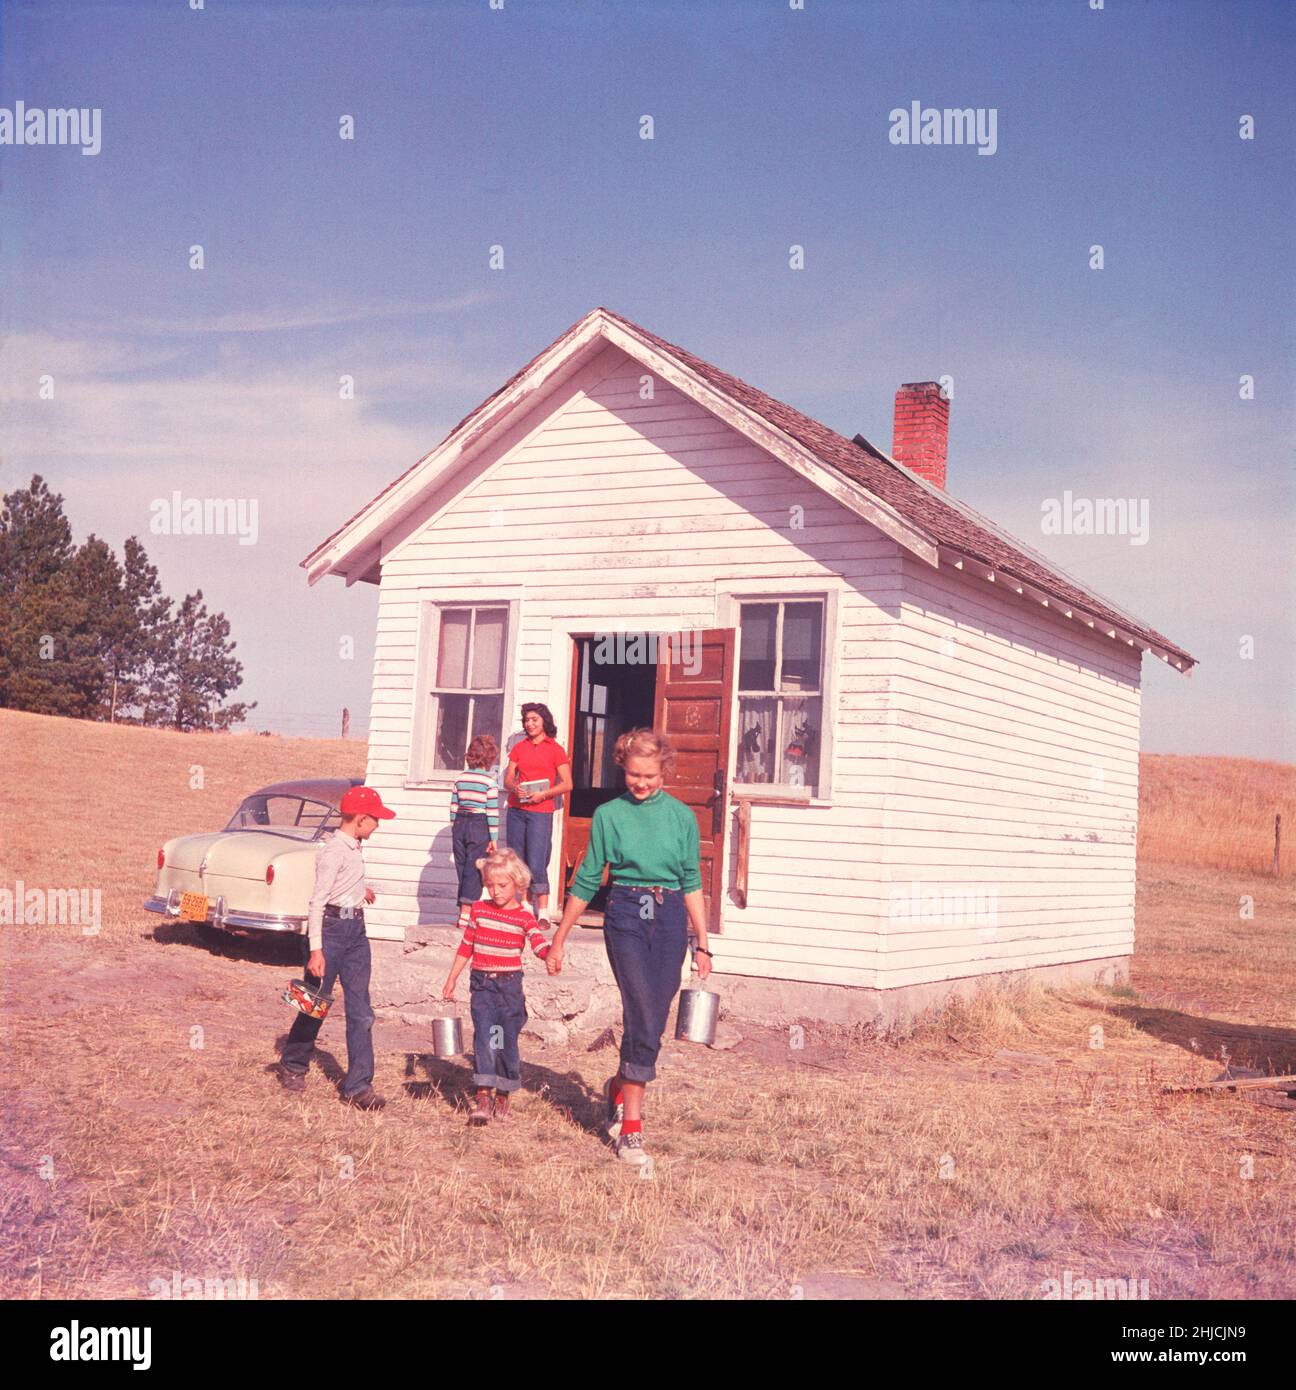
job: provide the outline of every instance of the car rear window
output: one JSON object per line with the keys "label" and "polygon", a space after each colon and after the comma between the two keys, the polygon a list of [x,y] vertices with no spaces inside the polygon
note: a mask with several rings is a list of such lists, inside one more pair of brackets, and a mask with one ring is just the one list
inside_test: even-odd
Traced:
{"label": "car rear window", "polygon": [[246,798],[225,827],[226,831],[258,831],[284,835],[309,841],[340,825],[340,814],[335,806],[294,795],[256,793]]}

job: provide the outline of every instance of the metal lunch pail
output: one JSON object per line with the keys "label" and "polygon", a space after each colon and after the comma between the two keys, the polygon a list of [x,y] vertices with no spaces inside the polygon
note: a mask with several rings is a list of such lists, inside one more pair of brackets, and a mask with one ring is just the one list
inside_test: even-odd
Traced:
{"label": "metal lunch pail", "polygon": [[720,1001],[719,993],[701,988],[686,988],[680,991],[675,1034],[676,1039],[696,1042],[711,1046],[715,1040]]}
{"label": "metal lunch pail", "polygon": [[333,1001],[333,996],[311,987],[302,980],[292,980],[282,996],[283,1001],[307,1016],[322,1021],[327,1015]]}
{"label": "metal lunch pail", "polygon": [[457,1017],[449,1016],[434,1019],[432,1024],[433,1044],[433,1053],[438,1058],[449,1058],[463,1055],[464,1049],[462,1021]]}

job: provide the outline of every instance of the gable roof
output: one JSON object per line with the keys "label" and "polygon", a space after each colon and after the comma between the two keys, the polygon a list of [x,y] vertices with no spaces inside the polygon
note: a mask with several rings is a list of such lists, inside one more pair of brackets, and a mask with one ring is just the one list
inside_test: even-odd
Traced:
{"label": "gable roof", "polygon": [[946,563],[1037,602],[1114,639],[1151,652],[1185,673],[1197,662],[1187,652],[973,510],[897,462],[859,435],[851,441],[819,422],[604,307],[589,312],[515,374],[452,429],[440,445],[395,480],[301,561],[313,583],[328,573],[344,573],[352,583],[375,564],[382,535],[476,451],[536,403],[538,394],[571,375],[608,341],[620,347],[857,512],[930,564]]}

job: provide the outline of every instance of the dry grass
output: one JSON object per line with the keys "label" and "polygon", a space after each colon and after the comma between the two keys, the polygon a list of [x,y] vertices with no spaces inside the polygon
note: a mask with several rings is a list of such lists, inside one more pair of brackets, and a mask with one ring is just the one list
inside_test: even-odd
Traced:
{"label": "dry grass", "polygon": [[158,847],[172,836],[210,831],[224,826],[244,795],[262,785],[296,777],[364,776],[367,747],[364,742],[172,732],[71,720],[0,710],[0,744],[5,750],[6,795],[0,798],[0,885],[21,877],[29,885],[100,888],[104,911],[103,934],[108,939],[137,938],[141,920],[139,904],[152,890]]}
{"label": "dry grass", "polygon": [[1296,871],[1296,767],[1286,764],[1233,758],[1143,754],[1140,759],[1138,856],[1141,864],[1165,863],[1266,874],[1272,870],[1275,814],[1282,814],[1284,837],[1279,868],[1285,877]]}
{"label": "dry grass", "polygon": [[[619,1169],[591,1133],[593,1090],[608,1067],[600,1054],[567,1056],[549,1091],[525,1095],[509,1125],[469,1131],[448,1064],[386,1051],[377,1078],[393,1102],[377,1117],[346,1111],[318,1076],[304,1099],[284,1097],[266,1073],[269,1033],[244,1039],[206,1012],[90,1006],[15,1028],[7,1065],[9,1181],[2,1229],[5,1296],[146,1296],[151,1280],[173,1276],[255,1280],[259,1297],[796,1297],[798,1290],[906,1291],[912,1296],[1030,1297],[1063,1273],[1149,1278],[1155,1296],[1291,1296],[1293,1279],[1291,1114],[1228,1098],[1164,1097],[1161,1081],[1218,1068],[1148,1040],[1122,1006],[1096,994],[1063,1001],[1035,989],[996,991],[928,1022],[903,1044],[768,1055],[783,1039],[763,1036],[764,1057],[675,1051],[652,1103],[653,1181]],[[212,1036],[200,1051],[186,1043],[189,1016],[207,1017]],[[42,1154],[52,1155],[52,1181],[35,1175]],[[1253,1155],[1255,1177],[1241,1178],[1243,1155]]]}
{"label": "dry grass", "polygon": [[[508,1126],[465,1127],[464,1068],[427,1057],[428,1039],[412,1029],[380,1028],[377,1084],[392,1103],[376,1116],[345,1109],[319,1070],[302,1099],[284,1094],[267,1070],[288,1018],[274,995],[285,973],[243,955],[208,955],[188,927],[157,931],[136,907],[151,879],[151,853],[164,829],[210,826],[253,781],[357,767],[361,745],[182,737],[80,726],[0,713],[0,738],[22,731],[10,778],[0,882],[90,880],[105,888],[105,935],[90,940],[71,927],[8,930],[0,1218],[0,1294],[9,1297],[147,1297],[152,1279],[255,1279],[258,1297],[1038,1297],[1045,1278],[1148,1278],[1153,1298],[1296,1295],[1291,1110],[1235,1096],[1163,1095],[1162,1082],[1218,1075],[1221,1047],[1236,1063],[1296,1071],[1289,1003],[1296,980],[1287,886],[1266,877],[1159,866],[1141,879],[1135,992],[993,988],[922,1021],[906,1039],[881,1042],[820,1030],[795,1050],[786,1035],[741,1025],[743,1044],[728,1054],[670,1043],[648,1118],[653,1180],[619,1169],[594,1132],[611,1052],[524,1046],[524,1093]],[[322,1034],[322,1063],[335,1075],[341,1028]],[[183,775],[193,761],[205,765],[207,791],[188,792]],[[1239,920],[1241,895],[1254,896],[1255,916]]]}

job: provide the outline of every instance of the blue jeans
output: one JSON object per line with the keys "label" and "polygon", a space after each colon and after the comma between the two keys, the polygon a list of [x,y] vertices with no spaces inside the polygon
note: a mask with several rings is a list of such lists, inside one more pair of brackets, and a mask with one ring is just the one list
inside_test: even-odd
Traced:
{"label": "blue jeans", "polygon": [[520,1087],[519,1035],[528,1020],[521,971],[493,972],[470,970],[470,1006],[474,1032],[474,1085],[508,1093]]}
{"label": "blue jeans", "polygon": [[[328,994],[339,981],[344,992],[348,1070],[340,1092],[345,1097],[356,1095],[372,1087],[375,1065],[372,1038],[374,1015],[370,1001],[371,952],[362,910],[354,909],[350,916],[334,915],[327,908],[323,923],[323,952],[326,964],[322,991]],[[299,1013],[294,1020],[281,1059],[284,1070],[303,1074],[307,1071],[315,1040],[323,1021]],[[319,978],[306,971],[305,983],[316,988]],[[309,940],[303,937],[304,955],[309,959]]]}
{"label": "blue jeans", "polygon": [[458,877],[458,899],[461,904],[470,904],[481,899],[483,886],[480,870],[476,868],[476,860],[485,856],[490,839],[487,815],[481,813],[459,811],[452,824],[452,846]]}
{"label": "blue jeans", "polygon": [[532,875],[531,892],[538,894],[547,894],[549,890],[547,871],[553,831],[553,813],[533,811],[522,808],[508,807],[506,825],[508,847],[518,854],[528,866]]}
{"label": "blue jeans", "polygon": [[663,902],[658,905],[649,891],[613,884],[607,895],[603,930],[606,950],[623,1001],[623,1028],[620,1073],[624,1080],[643,1084],[656,1079],[655,1065],[672,1004],[679,989],[688,942],[687,915],[681,890],[663,890]]}

